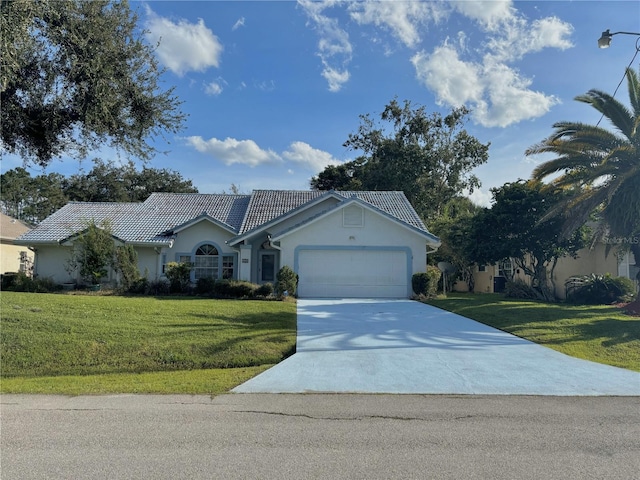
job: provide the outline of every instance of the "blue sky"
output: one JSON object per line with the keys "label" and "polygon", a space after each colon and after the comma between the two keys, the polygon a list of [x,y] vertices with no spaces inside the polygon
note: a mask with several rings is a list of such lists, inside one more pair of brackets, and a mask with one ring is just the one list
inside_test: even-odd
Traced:
{"label": "blue sky", "polygon": [[[530,176],[532,168],[543,158],[526,158],[523,151],[552,133],[552,123],[565,119],[597,123],[599,115],[572,99],[594,87],[613,94],[635,52],[635,36],[615,35],[609,49],[597,49],[597,40],[603,30],[640,32],[640,1],[504,1],[418,2],[414,1],[346,2],[331,0],[322,2],[264,1],[160,1],[132,2],[150,42],[160,41],[157,56],[167,70],[163,77],[166,86],[174,85],[189,119],[180,135],[155,140],[159,149],[170,151],[153,159],[149,166],[177,170],[203,193],[229,192],[232,182],[245,193],[255,189],[309,189],[309,179],[328,165],[350,160],[359,154],[342,147],[349,134],[357,130],[360,114],[378,115],[390,99],[408,100],[431,111],[448,112],[452,106],[466,105],[473,111],[466,129],[483,142],[491,142],[489,162],[475,170],[483,187],[471,197],[478,203],[488,205],[489,188]],[[55,160],[44,173],[56,171],[67,175],[92,168],[90,161]],[[2,163],[3,172],[22,164],[18,158],[5,154]],[[116,152],[105,149],[93,155],[117,160]],[[628,102],[625,82],[615,97]],[[32,175],[42,173],[42,169],[31,169]],[[638,69],[639,55],[632,65]]]}

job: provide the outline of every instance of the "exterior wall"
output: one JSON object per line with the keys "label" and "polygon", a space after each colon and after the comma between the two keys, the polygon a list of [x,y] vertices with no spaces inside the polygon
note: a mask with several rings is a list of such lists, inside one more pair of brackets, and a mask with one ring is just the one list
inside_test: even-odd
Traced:
{"label": "exterior wall", "polygon": [[[585,248],[579,251],[577,258],[565,257],[559,259],[554,272],[553,279],[555,283],[555,294],[559,299],[564,299],[566,295],[565,288],[565,281],[572,276],[593,274],[602,275],[608,273],[614,276],[620,276],[618,261],[613,250],[606,255],[606,249],[604,244],[598,244],[592,249]],[[494,279],[498,271],[497,265],[486,265],[484,273],[477,270],[474,274],[475,283],[474,288],[474,293],[494,293]],[[514,278],[530,283],[531,279],[516,267],[514,271]]]}
{"label": "exterior wall", "polygon": [[[412,253],[408,275],[426,271],[426,241],[422,236],[400,226],[394,221],[364,208],[364,227],[343,227],[343,214],[341,209],[316,222],[283,237],[280,242],[281,257],[280,262],[281,266],[287,265],[294,269],[295,263],[296,246],[319,246],[352,247],[371,246],[409,248]],[[412,284],[409,277],[407,284]]]}
{"label": "exterior wall", "polygon": [[57,283],[75,282],[79,280],[79,276],[72,277],[65,271],[64,267],[72,251],[72,247],[60,246],[55,246],[39,246],[35,248],[36,252],[34,267],[34,276],[41,278],[47,278]]}
{"label": "exterior wall", "polygon": [[32,265],[34,258],[34,253],[25,246],[14,245],[10,243],[1,242],[0,247],[0,273],[15,272],[20,272],[20,263],[21,252],[26,252],[26,255]]}
{"label": "exterior wall", "polygon": [[141,277],[146,277],[149,281],[158,280],[162,274],[161,267],[162,252],[159,248],[157,254],[156,249],[149,247],[135,247],[138,257],[138,267]]}

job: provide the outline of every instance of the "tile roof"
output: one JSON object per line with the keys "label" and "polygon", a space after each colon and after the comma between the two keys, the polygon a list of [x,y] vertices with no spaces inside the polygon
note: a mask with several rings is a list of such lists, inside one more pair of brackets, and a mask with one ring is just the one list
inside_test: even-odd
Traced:
{"label": "tile roof", "polygon": [[310,191],[256,190],[250,195],[153,193],[144,203],[71,202],[47,218],[32,230],[19,237],[20,242],[48,243],[62,241],[86,227],[87,222],[93,220],[97,223],[108,220],[115,236],[127,242],[140,243],[168,242],[171,238],[173,229],[205,214],[217,220],[239,235],[243,234],[323,196],[335,195],[347,199],[353,196],[414,227],[427,232],[426,228],[402,192]]}

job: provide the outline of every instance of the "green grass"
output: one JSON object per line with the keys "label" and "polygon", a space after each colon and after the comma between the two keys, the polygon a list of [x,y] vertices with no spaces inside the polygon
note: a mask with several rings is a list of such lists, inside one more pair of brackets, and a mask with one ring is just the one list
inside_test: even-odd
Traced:
{"label": "green grass", "polygon": [[291,354],[295,347],[296,314],[295,304],[286,302],[221,300],[175,297],[166,298],[44,294],[2,292],[0,299],[2,322],[0,330],[1,391],[19,393],[221,393],[248,379]]}
{"label": "green grass", "polygon": [[525,300],[507,299],[498,294],[449,294],[447,298],[440,298],[427,301],[432,305],[478,321],[575,357],[638,371],[640,371],[640,318],[627,315],[617,308],[609,306],[579,306],[563,304],[549,304]]}

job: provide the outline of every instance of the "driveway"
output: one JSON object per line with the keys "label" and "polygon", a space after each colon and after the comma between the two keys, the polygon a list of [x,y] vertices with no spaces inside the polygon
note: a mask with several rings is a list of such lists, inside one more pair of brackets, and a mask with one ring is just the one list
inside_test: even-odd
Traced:
{"label": "driveway", "polygon": [[294,393],[317,392],[427,394],[472,394],[581,396],[592,395],[640,396],[640,373],[574,358],[455,314],[431,306],[408,300],[345,299],[341,300],[298,300],[298,320],[297,353],[265,372],[234,389],[234,393]]}

